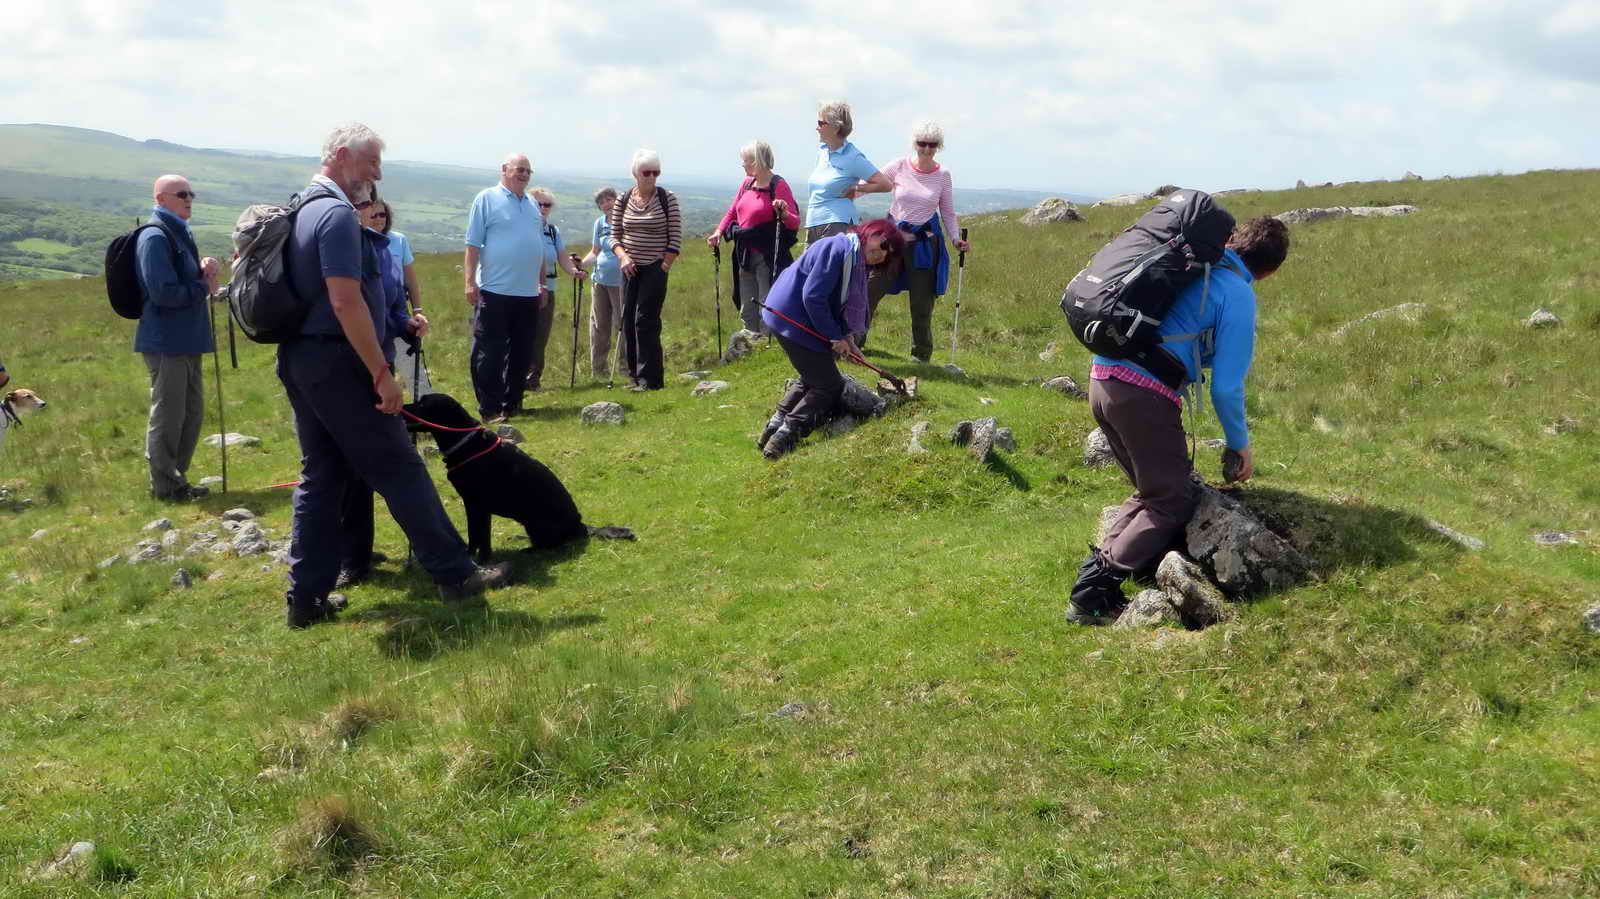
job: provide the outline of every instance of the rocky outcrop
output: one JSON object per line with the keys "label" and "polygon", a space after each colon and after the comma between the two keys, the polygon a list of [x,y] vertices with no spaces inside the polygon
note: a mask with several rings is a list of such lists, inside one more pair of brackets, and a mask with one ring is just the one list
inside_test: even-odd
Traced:
{"label": "rocky outcrop", "polygon": [[1116,461],[1112,448],[1102,429],[1097,427],[1087,435],[1084,442],[1083,461],[1086,466],[1093,467],[1101,467],[1112,464]]}
{"label": "rocky outcrop", "polygon": [[1233,597],[1243,597],[1270,590],[1286,589],[1302,582],[1310,575],[1311,563],[1290,543],[1266,527],[1237,500],[1207,485],[1200,485],[1200,500],[1195,513],[1185,530],[1187,555],[1205,568],[1216,584]]}
{"label": "rocky outcrop", "polygon": [[1081,214],[1071,202],[1058,197],[1051,197],[1041,201],[1021,218],[1022,224],[1033,225],[1067,222],[1080,222],[1084,220]]}
{"label": "rocky outcrop", "polygon": [[229,432],[225,435],[219,433],[207,436],[204,441],[206,445],[215,448],[220,447],[225,438],[228,447],[241,446],[255,446],[260,445],[261,441],[258,437],[250,436],[235,432]]}
{"label": "rocky outcrop", "polygon": [[727,347],[720,360],[722,364],[729,364],[744,358],[754,351],[762,335],[747,329],[739,329],[731,335]]}
{"label": "rocky outcrop", "polygon": [[1045,380],[1041,385],[1043,388],[1053,390],[1067,396],[1080,399],[1087,399],[1087,392],[1071,376],[1063,375]]}
{"label": "rocky outcrop", "polygon": [[1112,206],[1116,207],[1140,205],[1149,201],[1150,197],[1145,194],[1123,194],[1106,198],[1094,203],[1092,208],[1104,206]]}
{"label": "rocky outcrop", "polygon": [[1561,319],[1549,310],[1543,307],[1539,307],[1523,323],[1525,327],[1536,329],[1559,327],[1562,323]]}
{"label": "rocky outcrop", "polygon": [[609,424],[620,425],[624,423],[625,414],[624,407],[617,403],[611,402],[596,402],[584,407],[580,414],[580,422],[584,424]]}
{"label": "rocky outcrop", "polygon": [[691,395],[697,397],[711,395],[723,392],[731,386],[728,381],[716,380],[701,380],[691,389]]}
{"label": "rocky outcrop", "polygon": [[1391,217],[1409,215],[1419,211],[1417,206],[1401,204],[1382,207],[1359,206],[1355,207],[1342,206],[1315,208],[1300,208],[1277,214],[1275,218],[1287,224],[1292,225],[1346,217]]}
{"label": "rocky outcrop", "polygon": [[1233,611],[1226,601],[1223,593],[1208,577],[1203,567],[1176,551],[1171,551],[1161,560],[1156,573],[1156,582],[1184,626],[1193,629],[1201,629],[1232,617]]}
{"label": "rocky outcrop", "polygon": [[1337,338],[1345,336],[1349,331],[1360,326],[1386,319],[1392,318],[1410,322],[1416,321],[1428,308],[1426,304],[1420,303],[1403,303],[1398,305],[1369,313],[1336,329],[1332,335]]}

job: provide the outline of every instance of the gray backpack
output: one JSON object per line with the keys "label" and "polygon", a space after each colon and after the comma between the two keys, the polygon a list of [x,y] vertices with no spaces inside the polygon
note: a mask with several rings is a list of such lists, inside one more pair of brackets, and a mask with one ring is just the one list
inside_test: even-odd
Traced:
{"label": "gray backpack", "polygon": [[236,253],[232,266],[232,277],[227,289],[230,311],[247,337],[258,343],[281,343],[297,337],[310,309],[310,300],[301,297],[294,288],[288,269],[288,248],[297,215],[302,207],[313,200],[338,196],[324,186],[314,184],[304,192],[293,196],[287,206],[257,204],[246,208],[237,221],[233,236]]}

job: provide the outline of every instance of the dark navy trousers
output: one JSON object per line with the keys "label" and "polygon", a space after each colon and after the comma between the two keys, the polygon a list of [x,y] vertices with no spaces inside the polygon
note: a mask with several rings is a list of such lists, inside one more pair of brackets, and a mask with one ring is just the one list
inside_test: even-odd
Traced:
{"label": "dark navy trousers", "polygon": [[538,298],[507,295],[483,290],[475,312],[471,358],[471,373],[481,416],[486,419],[520,409],[538,328]]}
{"label": "dark navy trousers", "polygon": [[278,373],[290,401],[302,454],[301,482],[294,492],[289,581],[290,599],[307,602],[326,595],[334,586],[341,562],[341,512],[349,482],[359,479],[384,498],[392,516],[406,534],[421,565],[437,583],[459,584],[476,570],[464,543],[445,510],[423,462],[410,442],[401,416],[381,414],[375,407],[377,399],[364,364],[347,342],[304,339],[279,345]]}

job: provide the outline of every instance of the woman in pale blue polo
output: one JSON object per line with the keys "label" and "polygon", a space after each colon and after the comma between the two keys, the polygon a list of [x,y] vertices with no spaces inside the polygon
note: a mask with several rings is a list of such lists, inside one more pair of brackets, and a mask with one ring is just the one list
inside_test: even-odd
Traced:
{"label": "woman in pale blue polo", "polygon": [[865,194],[889,192],[893,189],[892,182],[847,139],[854,128],[849,104],[840,101],[823,103],[818,109],[816,128],[820,141],[817,163],[808,180],[809,194],[806,222],[808,243],[845,231],[860,221],[854,202],[855,197]]}

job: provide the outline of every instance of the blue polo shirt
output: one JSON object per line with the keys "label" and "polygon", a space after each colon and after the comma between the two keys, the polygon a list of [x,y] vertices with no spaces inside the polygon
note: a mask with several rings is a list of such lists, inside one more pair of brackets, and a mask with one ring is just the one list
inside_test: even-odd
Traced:
{"label": "blue polo shirt", "polygon": [[597,251],[593,279],[594,283],[603,286],[620,287],[624,284],[619,260],[614,253],[615,243],[611,238],[611,226],[606,216],[602,215],[596,218],[592,230],[591,244]]}
{"label": "blue polo shirt", "polygon": [[542,232],[543,220],[536,202],[526,193],[519,197],[500,184],[479,192],[470,208],[465,235],[465,243],[480,249],[477,279],[481,289],[508,296],[535,297],[540,293],[542,267],[547,263]]}
{"label": "blue polo shirt", "polygon": [[868,180],[879,171],[852,143],[845,141],[839,149],[830,151],[825,143],[820,144],[817,163],[808,180],[809,194],[806,222],[807,228],[833,223],[856,224],[859,220],[853,201],[844,197],[843,192],[860,181]]}

